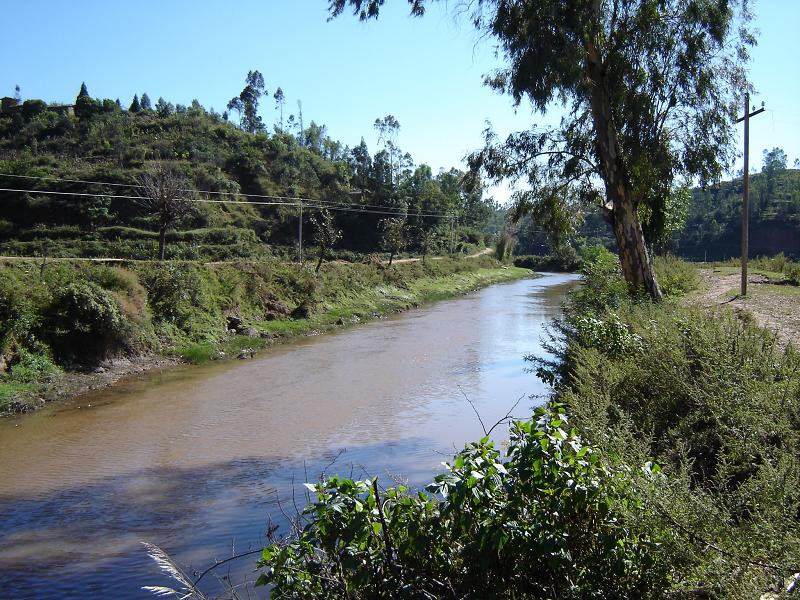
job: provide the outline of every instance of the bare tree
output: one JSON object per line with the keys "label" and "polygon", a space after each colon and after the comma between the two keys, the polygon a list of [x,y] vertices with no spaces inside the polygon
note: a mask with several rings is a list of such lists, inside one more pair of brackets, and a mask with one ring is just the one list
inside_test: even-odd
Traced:
{"label": "bare tree", "polygon": [[188,183],[182,176],[162,165],[158,166],[138,178],[139,187],[141,198],[138,203],[147,213],[156,217],[158,223],[159,237],[159,260],[163,261],[165,257],[166,233],[175,226],[176,222],[190,210],[192,204],[187,191]]}
{"label": "bare tree", "polygon": [[342,231],[335,226],[334,218],[327,209],[321,209],[319,216],[312,216],[311,221],[315,228],[314,238],[319,250],[319,255],[317,264],[314,272],[318,274],[326,254],[342,237]]}

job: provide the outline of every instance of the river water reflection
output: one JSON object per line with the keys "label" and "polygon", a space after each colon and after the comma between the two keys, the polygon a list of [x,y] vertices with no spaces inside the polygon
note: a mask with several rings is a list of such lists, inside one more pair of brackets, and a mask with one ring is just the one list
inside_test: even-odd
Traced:
{"label": "river water reflection", "polygon": [[[545,388],[525,367],[524,354],[542,354],[541,339],[546,324],[557,315],[565,292],[576,283],[575,275],[549,274],[540,278],[493,286],[469,295],[335,333],[273,348],[251,361],[172,369],[146,376],[77,401],[0,424],[0,597],[18,598],[148,598],[140,586],[171,584],[161,577],[139,543],[144,539],[164,547],[179,563],[200,569],[232,554],[260,546],[269,517],[281,521],[279,503],[291,510],[293,482],[315,477],[323,470],[361,477],[371,475],[402,477],[413,485],[427,484],[457,447],[482,435],[480,424],[463,395],[468,395],[486,423],[497,421],[523,395],[515,416],[526,416]],[[252,575],[252,561],[233,566],[236,581]]]}

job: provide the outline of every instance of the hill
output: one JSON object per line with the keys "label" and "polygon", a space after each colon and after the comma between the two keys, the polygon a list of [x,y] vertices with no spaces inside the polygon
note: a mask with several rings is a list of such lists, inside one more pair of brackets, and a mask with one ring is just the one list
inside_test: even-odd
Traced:
{"label": "hill", "polygon": [[[417,164],[391,140],[373,155],[363,140],[352,148],[328,136],[325,127],[312,121],[306,128],[292,115],[269,133],[258,117],[246,120],[247,109],[237,127],[226,114],[204,109],[196,99],[191,106],[172,105],[161,97],[152,109],[145,94],[125,110],[118,100],[90,98],[84,85],[74,105],[49,104],[41,100],[3,99],[0,123],[0,254],[17,255],[86,256],[149,259],[156,255],[158,220],[138,203],[142,175],[158,164],[182,177],[191,193],[192,209],[180,218],[168,240],[167,258],[218,260],[256,257],[266,254],[295,254],[298,232],[299,198],[307,199],[303,219],[306,241],[313,241],[312,217],[324,207],[334,214],[336,226],[343,231],[341,248],[370,253],[380,248],[378,224],[381,219],[408,215],[411,248],[447,248],[484,242],[481,229],[494,209],[479,193],[467,193],[461,186],[462,173],[455,169],[434,174],[429,166]],[[396,138],[399,124],[388,116],[378,122],[388,124]]]}

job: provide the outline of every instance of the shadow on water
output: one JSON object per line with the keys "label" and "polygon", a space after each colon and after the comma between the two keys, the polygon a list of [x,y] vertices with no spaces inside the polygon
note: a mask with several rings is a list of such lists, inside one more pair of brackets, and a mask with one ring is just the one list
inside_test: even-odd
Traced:
{"label": "shadow on water", "polygon": [[[323,473],[358,478],[378,476],[383,485],[394,485],[398,473],[403,473],[403,481],[417,488],[426,485],[438,472],[431,467],[446,458],[432,449],[430,440],[412,439],[397,443],[381,443],[326,452],[303,462],[287,458],[247,458],[195,468],[167,468],[149,469],[32,497],[0,495],[0,591],[7,598],[145,598],[150,596],[140,588],[145,585],[176,585],[161,574],[141,544],[142,540],[162,546],[189,574],[201,571],[218,561],[263,546],[269,522],[279,526],[278,535],[287,531],[286,515],[293,515],[306,504],[307,497],[302,482],[319,480]],[[257,556],[244,557],[212,573],[239,583],[255,579],[253,571]],[[211,574],[203,579],[207,592],[219,591],[219,585]],[[428,469],[413,465],[421,455],[427,455]]]}

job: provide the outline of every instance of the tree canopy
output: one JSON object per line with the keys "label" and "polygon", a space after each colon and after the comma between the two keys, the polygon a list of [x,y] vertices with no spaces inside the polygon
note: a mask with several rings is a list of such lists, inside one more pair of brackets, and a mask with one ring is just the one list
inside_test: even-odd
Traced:
{"label": "tree canopy", "polygon": [[[645,288],[654,299],[662,297],[653,273],[648,243],[663,234],[684,182],[697,179],[704,182],[716,179],[734,157],[732,138],[738,91],[747,90],[744,69],[748,46],[755,42],[747,27],[750,17],[746,3],[735,0],[541,0],[533,3],[520,0],[478,0],[470,4],[472,21],[478,30],[498,40],[507,65],[484,79],[489,86],[512,96],[516,105],[528,98],[536,112],[543,113],[556,104],[566,111],[559,126],[551,128],[536,126],[500,141],[488,130],[485,149],[470,156],[472,170],[496,180],[509,178],[525,185],[515,196],[518,214],[531,212],[550,215],[553,226],[564,226],[564,219],[581,206],[601,204],[617,240],[623,273],[632,288]],[[332,17],[349,8],[361,19],[377,18],[384,0],[333,0],[328,4]],[[425,0],[408,0],[413,15],[424,14]]]}

